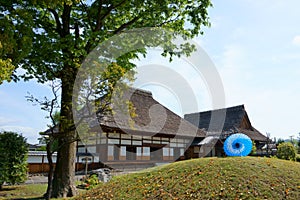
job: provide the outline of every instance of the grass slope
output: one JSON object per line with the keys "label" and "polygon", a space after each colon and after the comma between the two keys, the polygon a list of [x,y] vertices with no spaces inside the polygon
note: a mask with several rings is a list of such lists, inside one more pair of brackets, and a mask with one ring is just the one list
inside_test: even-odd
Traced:
{"label": "grass slope", "polygon": [[102,185],[80,196],[75,199],[173,199],[300,199],[300,163],[276,159],[247,157],[242,158],[236,157],[234,158],[208,158],[196,159],[174,163],[150,169],[151,170],[120,176],[114,177],[112,181]]}

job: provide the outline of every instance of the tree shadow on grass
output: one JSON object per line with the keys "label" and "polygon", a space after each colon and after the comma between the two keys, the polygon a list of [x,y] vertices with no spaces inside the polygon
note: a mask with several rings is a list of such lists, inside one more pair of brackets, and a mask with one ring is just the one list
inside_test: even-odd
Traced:
{"label": "tree shadow on grass", "polygon": [[[7,192],[17,190],[19,189],[16,187],[10,187],[8,188],[3,188],[0,190],[0,198],[7,198],[13,200],[39,200],[46,199],[43,196],[39,197],[33,197],[29,198],[31,197],[25,198],[14,198],[8,197],[11,195],[6,193]],[[1,193],[2,191],[3,193],[2,195]]]}
{"label": "tree shadow on grass", "polygon": [[12,191],[13,191],[17,189],[16,187],[3,187],[2,189],[1,187],[0,194],[0,198],[8,198],[6,197],[10,195],[6,193]]}
{"label": "tree shadow on grass", "polygon": [[0,190],[0,195],[1,197],[1,192],[12,191],[12,190],[16,190],[16,188],[14,187],[8,187],[10,188],[5,187]]}
{"label": "tree shadow on grass", "polygon": [[41,200],[45,199],[42,195],[41,197],[27,198],[15,198],[11,200]]}

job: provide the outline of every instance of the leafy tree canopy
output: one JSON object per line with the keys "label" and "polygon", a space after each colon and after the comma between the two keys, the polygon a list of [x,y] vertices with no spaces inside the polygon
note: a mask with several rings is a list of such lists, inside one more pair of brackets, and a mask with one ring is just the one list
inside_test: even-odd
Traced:
{"label": "leafy tree canopy", "polygon": [[[28,79],[35,77],[41,82],[62,77],[67,65],[71,68],[78,68],[85,57],[96,45],[112,36],[121,32],[132,28],[151,27],[163,27],[191,38],[201,33],[200,28],[201,25],[209,25],[206,8],[211,5],[209,0],[202,0],[192,1],[188,0],[166,1],[155,0],[151,1],[137,0],[107,0],[91,1],[69,0],[60,1],[54,0],[49,1],[43,0],[39,1],[35,0],[26,1],[14,0],[1,0],[0,9],[1,13],[0,18],[1,29],[0,36],[2,46],[0,55],[5,63],[10,63],[14,66],[21,66],[28,71],[21,77]],[[132,54],[122,58],[126,60],[136,56]]]}

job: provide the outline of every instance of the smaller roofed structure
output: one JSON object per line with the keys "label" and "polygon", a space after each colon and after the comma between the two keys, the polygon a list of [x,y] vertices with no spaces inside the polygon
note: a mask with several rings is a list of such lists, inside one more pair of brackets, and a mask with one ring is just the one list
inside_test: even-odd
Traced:
{"label": "smaller roofed structure", "polygon": [[[244,105],[235,106],[227,108],[208,111],[188,114],[184,116],[185,119],[199,128],[208,132],[217,130],[218,127],[221,127],[222,132],[221,137],[225,138],[230,135],[234,133],[243,133],[250,137],[253,141],[263,142],[267,141],[267,137],[265,136],[252,126],[247,113],[245,109]],[[212,123],[212,118],[213,114],[217,118]],[[225,119],[217,119],[222,117],[222,114],[225,114]],[[217,124],[223,120],[224,124]]]}
{"label": "smaller roofed structure", "polygon": [[[203,155],[210,156],[224,156],[223,143],[227,137],[235,133],[241,133],[245,134],[252,139],[255,143],[257,149],[261,149],[268,141],[268,138],[265,136],[252,126],[247,113],[243,104],[238,106],[232,107],[202,112],[187,114],[183,117],[188,121],[207,133],[206,137],[201,141],[194,141],[192,145],[196,148],[202,146],[203,151]],[[219,134],[215,133],[221,133]]]}

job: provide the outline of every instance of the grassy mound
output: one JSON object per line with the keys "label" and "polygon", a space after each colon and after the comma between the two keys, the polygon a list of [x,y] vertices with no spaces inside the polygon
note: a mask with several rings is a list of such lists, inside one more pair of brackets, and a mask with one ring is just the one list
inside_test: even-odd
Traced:
{"label": "grassy mound", "polygon": [[208,158],[196,159],[174,163],[167,165],[136,173],[114,177],[112,181],[102,185],[76,198],[77,199],[300,199],[300,163],[276,159],[247,157],[242,158]]}

